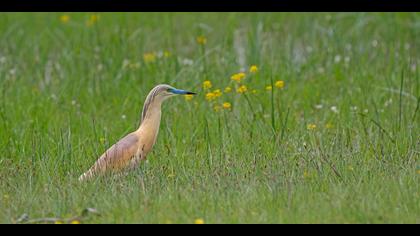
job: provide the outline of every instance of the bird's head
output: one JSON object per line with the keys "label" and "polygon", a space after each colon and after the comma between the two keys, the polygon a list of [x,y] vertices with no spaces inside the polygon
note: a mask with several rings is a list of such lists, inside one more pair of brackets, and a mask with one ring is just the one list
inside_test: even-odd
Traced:
{"label": "bird's head", "polygon": [[167,98],[178,95],[194,95],[197,93],[190,92],[185,90],[177,89],[169,85],[164,84],[160,84],[153,88],[150,92],[146,99],[145,106],[149,106],[152,102],[156,102],[160,103],[167,99]]}
{"label": "bird's head", "polygon": [[165,100],[170,97],[178,95],[194,95],[197,93],[190,92],[185,90],[177,89],[171,86],[164,84],[160,84],[162,85],[158,85],[150,91],[149,95],[148,95],[144,104],[142,115],[142,119],[143,121],[150,107],[153,103],[157,102],[157,104],[160,104]]}
{"label": "bird's head", "polygon": [[151,91],[151,95],[155,98],[153,99],[165,100],[170,97],[178,95],[193,95],[197,94],[189,91],[174,88],[174,87],[164,84],[162,84],[157,86]]}

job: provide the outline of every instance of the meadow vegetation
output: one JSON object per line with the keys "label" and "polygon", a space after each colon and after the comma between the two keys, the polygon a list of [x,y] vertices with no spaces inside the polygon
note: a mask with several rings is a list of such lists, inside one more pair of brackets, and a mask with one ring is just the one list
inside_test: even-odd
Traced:
{"label": "meadow vegetation", "polygon": [[[1,13],[0,21],[0,223],[24,223],[38,218],[52,217],[55,223],[390,223],[420,223],[420,91],[419,66],[420,13],[128,13]],[[162,83],[197,92],[199,96],[172,98],[165,103],[159,136],[153,151],[139,169],[124,177],[102,178],[83,185],[76,180],[113,143],[138,127],[143,103],[149,91],[156,85]],[[77,218],[87,208],[93,212]]]}

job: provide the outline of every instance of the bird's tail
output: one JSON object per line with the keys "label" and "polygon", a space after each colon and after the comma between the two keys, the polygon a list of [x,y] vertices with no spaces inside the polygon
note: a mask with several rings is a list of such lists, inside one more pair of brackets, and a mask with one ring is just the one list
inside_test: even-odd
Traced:
{"label": "bird's tail", "polygon": [[94,175],[93,169],[92,168],[90,169],[79,177],[79,181],[82,182],[86,181],[91,179]]}
{"label": "bird's tail", "polygon": [[106,165],[103,164],[105,159],[101,158],[87,171],[79,177],[79,181],[81,182],[89,180],[98,175],[99,175],[103,174],[106,170]]}

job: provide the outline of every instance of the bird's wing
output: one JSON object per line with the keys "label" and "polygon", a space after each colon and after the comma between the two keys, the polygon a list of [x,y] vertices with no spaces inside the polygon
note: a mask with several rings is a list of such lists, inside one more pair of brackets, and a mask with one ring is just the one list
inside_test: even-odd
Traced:
{"label": "bird's wing", "polygon": [[97,161],[90,170],[79,178],[82,179],[89,178],[99,173],[104,173],[110,171],[118,171],[123,169],[127,167],[132,159],[136,154],[138,149],[138,144],[139,138],[133,132],[119,141],[107,150]]}

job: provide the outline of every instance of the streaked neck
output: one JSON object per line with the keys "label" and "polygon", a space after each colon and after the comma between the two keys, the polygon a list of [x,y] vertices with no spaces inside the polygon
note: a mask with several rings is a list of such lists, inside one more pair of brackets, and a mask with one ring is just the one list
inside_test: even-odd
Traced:
{"label": "streaked neck", "polygon": [[143,109],[141,122],[140,127],[144,124],[144,125],[149,124],[159,125],[160,124],[161,116],[161,109],[162,101],[160,101],[157,99],[153,100],[155,101],[146,101],[146,102]]}

